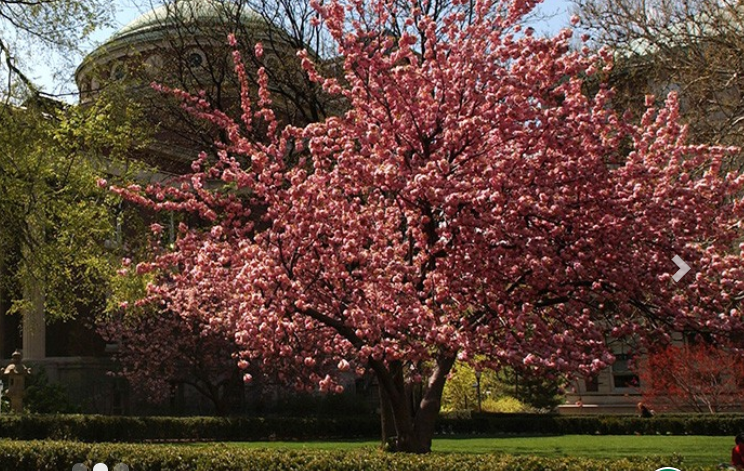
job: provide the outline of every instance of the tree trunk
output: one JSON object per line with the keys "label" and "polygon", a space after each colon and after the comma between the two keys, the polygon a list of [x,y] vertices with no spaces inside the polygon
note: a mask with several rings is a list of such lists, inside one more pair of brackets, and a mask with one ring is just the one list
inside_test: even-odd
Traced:
{"label": "tree trunk", "polygon": [[397,436],[394,417],[391,400],[385,388],[379,385],[380,405],[382,443],[381,443],[383,450],[389,450],[394,449]]}
{"label": "tree trunk", "polygon": [[430,452],[437,419],[441,406],[441,400],[447,377],[455,362],[455,356],[438,357],[436,366],[429,380],[428,386],[420,403],[419,409],[415,419],[415,432],[424,452]]}
{"label": "tree trunk", "polygon": [[[437,418],[441,405],[441,398],[446,378],[455,361],[455,356],[442,356],[436,359],[436,366],[429,380],[428,385],[421,401],[417,403],[415,408],[411,407],[411,399],[406,391],[410,392],[411,388],[406,388],[402,372],[402,364],[393,364],[383,373],[389,373],[388,377],[380,377],[380,372],[377,373],[380,381],[382,432],[383,445],[390,451],[414,453],[430,453]],[[389,426],[392,418],[393,427]]]}

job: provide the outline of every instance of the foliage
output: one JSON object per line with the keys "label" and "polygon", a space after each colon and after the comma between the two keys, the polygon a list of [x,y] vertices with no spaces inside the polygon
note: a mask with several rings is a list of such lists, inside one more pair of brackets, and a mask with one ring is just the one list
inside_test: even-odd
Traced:
{"label": "foliage", "polygon": [[489,370],[481,371],[479,377],[474,368],[465,363],[457,363],[450,374],[442,395],[442,411],[457,410],[478,410],[478,387],[480,387],[481,410],[489,410],[482,407],[484,402],[490,398],[495,398],[502,395],[503,386],[499,381],[496,372]]}
{"label": "foliage", "polygon": [[251,441],[277,439],[282,440],[304,440],[330,438],[354,439],[360,437],[373,437],[380,432],[378,418],[368,416],[322,417],[299,417],[293,416],[281,417],[133,417],[90,415],[60,415],[25,414],[21,415],[5,415],[0,418],[0,437],[23,440],[36,439],[65,439],[89,442],[127,442],[184,440],[189,441]]}
{"label": "foliage", "polygon": [[50,383],[46,371],[43,367],[37,367],[32,369],[33,373],[27,378],[23,405],[25,410],[32,413],[39,413],[43,414],[50,413],[72,413],[77,412],[76,407],[71,403],[65,387],[56,383]]}
{"label": "foliage", "polygon": [[[362,438],[373,439],[379,434],[379,418],[355,415],[342,417],[317,416],[313,417],[282,416],[264,417],[137,417],[82,415],[4,414],[0,419],[0,437],[17,440],[73,440],[85,442],[200,441],[294,441],[328,439],[349,440]],[[526,413],[479,414],[473,413],[471,418],[440,418],[437,423],[437,432],[441,434],[501,436],[506,435],[678,435],[735,436],[744,426],[744,417],[740,414],[662,414],[650,419],[642,419],[634,415],[586,416],[572,416]]]}
{"label": "foliage", "polygon": [[94,163],[100,166],[99,170],[128,179],[136,176],[148,169],[140,162],[133,161],[132,156],[146,149],[152,143],[153,129],[143,124],[147,110],[132,97],[131,89],[126,88],[125,84],[111,83],[98,93],[95,100],[80,106],[67,106],[64,115],[60,117],[54,138],[54,145],[67,152],[82,152]]}
{"label": "foliage", "polygon": [[225,415],[232,410],[230,401],[241,398],[243,385],[236,360],[238,349],[233,339],[224,329],[210,328],[197,317],[185,317],[170,311],[153,312],[147,308],[136,312],[129,311],[125,314],[111,314],[100,322],[98,332],[109,342],[117,343],[118,349],[115,355],[121,366],[121,375],[128,380],[138,399],[153,403],[161,403],[168,398],[172,388],[177,384],[186,384],[194,387],[199,393],[212,402],[216,414]]}
{"label": "foliage", "polygon": [[503,397],[496,398],[488,397],[482,400],[482,409],[484,412],[505,413],[512,413],[527,412],[528,407],[516,398],[509,396],[501,396]]}
{"label": "foliage", "polygon": [[95,187],[96,172],[92,163],[79,152],[75,153],[53,144],[57,140],[60,121],[65,122],[65,109],[46,110],[31,106],[27,108],[6,108],[0,111],[0,186],[4,190],[0,202],[0,263],[7,275],[2,278],[3,288],[9,292],[14,305],[12,311],[17,311],[30,302],[29,292],[40,289],[44,292],[45,310],[50,318],[72,318],[83,307],[103,302],[101,286],[113,271],[103,243],[113,233],[106,200],[112,198]]}
{"label": "foliage", "polygon": [[739,408],[744,398],[741,386],[744,381],[744,365],[739,354],[729,349],[701,342],[692,344],[672,345],[653,351],[638,361],[638,372],[644,400],[658,410],[677,409],[686,409],[702,412],[715,413]]}
{"label": "foliage", "polygon": [[425,457],[410,455],[388,455],[367,451],[331,451],[239,450],[218,445],[207,448],[190,449],[182,446],[124,445],[109,444],[101,445],[91,445],[72,442],[2,442],[0,446],[0,467],[22,471],[56,471],[69,468],[75,463],[84,462],[90,469],[96,462],[103,462],[111,469],[118,463],[125,463],[132,469],[143,471],[155,471],[165,469],[172,471],[192,471],[196,470],[233,471],[240,469],[259,469],[269,471],[285,471],[299,469],[310,471],[355,471],[370,470],[433,471],[442,469],[484,471],[503,471],[507,470],[540,471],[547,469],[559,469],[567,471],[588,471],[598,469],[610,471],[626,471],[658,468],[663,465],[678,465],[678,459],[660,457],[616,460],[595,460],[579,458],[552,458],[514,457],[502,455],[441,454]]}
{"label": "foliage", "polygon": [[554,411],[556,407],[564,402],[564,388],[566,381],[566,375],[558,374],[552,374],[538,375],[532,374],[528,371],[520,375],[514,371],[514,390],[512,394],[515,398],[537,411],[544,412]]}
{"label": "foliage", "polygon": [[501,371],[483,370],[478,377],[475,369],[466,363],[458,362],[449,376],[442,395],[442,411],[461,410],[478,410],[478,390],[480,386],[481,411],[490,412],[525,412],[529,410],[547,412],[554,410],[563,400],[564,375],[558,374],[550,374],[534,375],[528,369],[505,367]]}
{"label": "foliage", "polygon": [[5,274],[0,280],[4,298],[12,302],[10,313],[21,311],[41,298],[47,320],[72,319],[83,313],[104,311],[107,287],[114,272],[113,258],[116,254],[116,236],[115,209],[121,204],[120,199],[96,186],[96,179],[104,172],[114,173],[127,180],[143,166],[121,160],[126,154],[145,145],[149,131],[136,124],[141,115],[139,109],[112,88],[97,104],[85,107],[69,107],[57,102],[30,98],[24,107],[6,106],[0,110],[0,222],[0,266]]}
{"label": "foliage", "polygon": [[[314,4],[338,48],[344,80],[321,77],[307,52],[301,53],[306,73],[329,93],[345,97],[348,112],[302,128],[281,126],[272,109],[267,77],[259,71],[258,91],[252,91],[238,52],[234,53],[238,76],[243,77],[241,122],[210,109],[206,100],[173,90],[193,113],[224,129],[218,160],[203,156],[192,165],[193,173],[166,185],[118,187],[120,195],[153,211],[185,211],[194,224],[180,224],[176,246],[137,268],[156,277],[145,299],[175,312],[201,315],[205,325],[228,326],[241,349],[240,367],[269,371],[299,390],[341,391],[339,380],[347,371],[374,372],[389,407],[382,407],[387,441],[402,451],[429,452],[446,379],[456,359],[484,368],[519,367],[538,372],[593,372],[613,362],[606,338],[669,339],[671,331],[705,329],[715,336],[742,329],[739,297],[744,290],[744,258],[734,244],[742,237],[742,176],[720,171],[728,149],[686,145],[674,95],[660,108],[649,107],[639,125],[623,121],[609,106],[613,94],[604,88],[589,98],[583,94],[584,79],[609,68],[609,53],[569,52],[570,30],[549,39],[537,38],[518,24],[535,2],[453,2],[441,17],[419,8],[397,10],[398,1],[345,2],[341,0]],[[670,273],[674,254],[696,265],[695,283],[674,283]],[[380,33],[399,26],[398,38]],[[420,398],[411,402],[411,390],[421,389]],[[253,129],[266,130],[257,141]]]}
{"label": "foliage", "polygon": [[574,416],[550,414],[521,413],[505,414],[484,414],[472,414],[471,418],[448,419],[444,417],[438,421],[438,430],[449,433],[462,434],[485,434],[489,435],[508,434],[543,435],[631,435],[635,434],[650,435],[724,435],[735,436],[744,425],[744,417],[740,414],[660,414],[651,419],[645,419],[632,415],[588,415]]}

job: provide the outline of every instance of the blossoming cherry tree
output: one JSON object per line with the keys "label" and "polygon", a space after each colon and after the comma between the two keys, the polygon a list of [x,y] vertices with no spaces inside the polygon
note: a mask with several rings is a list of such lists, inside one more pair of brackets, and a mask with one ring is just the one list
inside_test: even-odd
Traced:
{"label": "blossoming cherry tree", "polygon": [[[611,110],[612,92],[603,87],[588,95],[587,79],[596,84],[611,65],[611,53],[570,50],[571,30],[541,39],[519,25],[535,1],[454,0],[438,10],[439,1],[331,0],[314,5],[337,47],[339,72],[329,75],[309,51],[301,52],[304,70],[330,94],[344,96],[345,106],[335,117],[301,128],[285,125],[273,114],[267,76],[259,69],[260,90],[250,90],[243,80],[241,117],[235,121],[199,98],[174,91],[191,111],[223,129],[217,160],[203,153],[179,184],[117,189],[126,198],[154,210],[189,212],[197,224],[180,226],[175,247],[137,268],[155,273],[148,300],[187,316],[204,315],[205,326],[228,327],[240,347],[240,366],[270,370],[299,390],[341,391],[348,374],[374,374],[382,392],[389,443],[395,450],[429,452],[444,384],[456,358],[484,369],[513,365],[535,371],[589,373],[608,366],[613,359],[607,340],[669,339],[673,331],[702,329],[716,337],[741,328],[741,295],[744,290],[744,260],[741,253],[744,177],[720,171],[727,149],[686,145],[674,95],[660,109],[650,108],[637,125]],[[672,256],[680,255],[694,270],[676,284]],[[410,384],[425,383],[420,400],[410,401]],[[208,299],[218,300],[221,310],[203,309]],[[236,52],[237,74],[244,78],[246,73]]]}

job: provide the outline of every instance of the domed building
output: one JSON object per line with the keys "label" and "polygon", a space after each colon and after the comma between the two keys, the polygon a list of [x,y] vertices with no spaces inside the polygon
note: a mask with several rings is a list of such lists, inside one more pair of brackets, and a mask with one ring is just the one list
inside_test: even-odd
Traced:
{"label": "domed building", "polygon": [[[308,103],[319,101],[312,97],[315,86],[308,81],[295,54],[301,46],[301,38],[293,38],[263,15],[249,8],[244,1],[210,0],[176,0],[160,6],[140,16],[114,34],[111,38],[86,57],[75,73],[75,80],[80,93],[80,102],[84,105],[117,86],[123,86],[128,94],[144,107],[148,126],[159,131],[146,151],[135,157],[166,172],[181,173],[188,170],[190,161],[201,151],[212,146],[215,136],[206,126],[183,111],[173,99],[154,91],[151,86],[153,82],[193,93],[201,93],[216,108],[239,118],[239,85],[235,74],[231,47],[227,45],[228,35],[235,35],[250,79],[255,80],[257,67],[264,66],[269,74],[274,94],[274,105],[279,116],[296,124],[320,119],[323,113],[308,109]],[[255,57],[254,46],[259,42],[264,45],[264,56]]]}

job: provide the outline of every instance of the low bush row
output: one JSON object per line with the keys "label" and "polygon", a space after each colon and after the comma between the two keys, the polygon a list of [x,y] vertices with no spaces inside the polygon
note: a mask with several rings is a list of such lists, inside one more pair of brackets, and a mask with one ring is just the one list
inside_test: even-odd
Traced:
{"label": "low bush row", "polygon": [[[423,455],[386,454],[378,451],[329,451],[253,450],[217,445],[213,446],[106,444],[90,444],[58,441],[30,442],[0,441],[0,469],[20,471],[49,471],[70,470],[75,463],[83,463],[91,470],[95,463],[103,462],[112,470],[117,463],[124,463],[133,471],[296,471],[383,471],[387,470],[406,471],[588,471],[633,471],[659,468],[663,465],[681,465],[672,457],[642,458],[635,460],[602,461],[578,458],[552,459],[498,455],[433,454]],[[688,466],[685,471],[696,471]]]}
{"label": "low bush row", "polygon": [[8,438],[26,440],[41,439],[74,440],[89,442],[130,442],[153,441],[248,441],[271,440],[300,440],[334,438],[377,437],[380,433],[380,420],[373,417],[357,418],[353,417],[324,419],[318,418],[274,417],[270,418],[248,417],[221,418],[217,417],[159,417],[155,416],[141,417],[86,415],[50,415],[30,414],[0,416],[0,438]]}
{"label": "low bush row", "polygon": [[[29,415],[0,415],[0,438],[27,440],[40,439],[73,440],[90,442],[192,441],[237,441],[377,438],[380,432],[380,423],[378,418],[368,416],[339,418],[253,417],[218,418],[214,417],[138,417],[83,415]],[[481,414],[466,418],[441,418],[436,426],[438,434],[473,435],[539,434],[547,435],[584,434],[619,435],[637,434],[704,435],[734,435],[744,430],[744,415],[666,415],[645,419],[629,416],[571,416],[524,414]]]}
{"label": "low bush row", "polygon": [[682,435],[735,435],[740,432],[744,432],[744,414],[666,414],[648,418],[624,415],[571,416],[542,414],[477,414],[468,419],[440,419],[439,424],[440,430],[457,434],[557,434],[561,435],[576,434],[626,435],[639,434],[646,435],[659,434]]}

